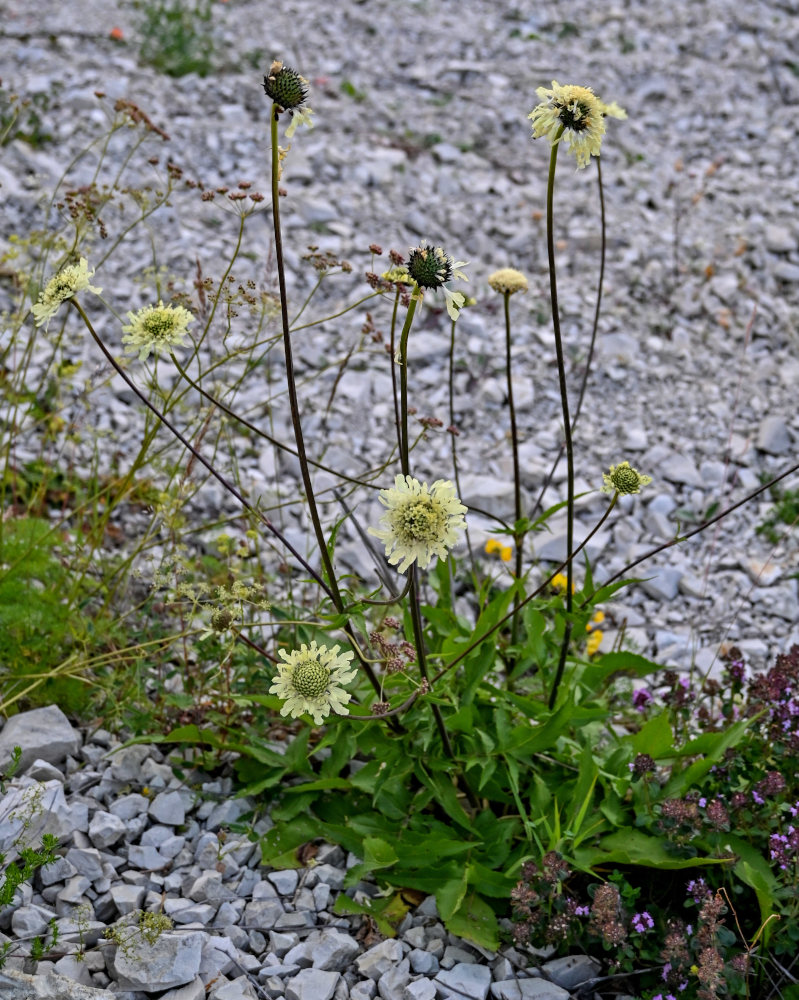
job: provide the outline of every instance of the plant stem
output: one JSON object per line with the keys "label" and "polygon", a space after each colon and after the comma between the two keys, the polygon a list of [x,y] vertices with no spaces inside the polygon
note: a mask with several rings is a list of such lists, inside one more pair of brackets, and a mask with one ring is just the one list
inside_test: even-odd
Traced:
{"label": "plant stem", "polygon": [[547,244],[553,326],[564,427],[564,438],[567,463],[567,529],[566,550],[568,554],[566,562],[566,621],[557,672],[549,700],[550,709],[554,706],[557,696],[557,691],[562,677],[571,636],[572,625],[570,620],[573,602],[573,544],[574,522],[574,463],[571,422],[569,410],[563,349],[559,318],[554,243],[554,224],[553,219],[554,185],[559,139],[563,130],[562,125],[551,148],[546,207]]}
{"label": "plant stem", "polygon": [[[456,431],[454,403],[454,359],[456,322],[452,320],[451,324],[448,381],[449,423],[449,431],[451,439],[451,448],[454,480],[458,497],[462,497],[459,469],[457,457]],[[474,553],[470,537],[468,522],[465,528],[465,535],[475,588],[475,593],[479,592],[479,580]]]}
{"label": "plant stem", "polygon": [[272,210],[274,227],[275,253],[278,275],[288,396],[298,458],[309,511],[325,575],[334,605],[339,611],[344,607],[318,512],[305,448],[295,382],[282,245],[279,204],[279,171],[278,128],[279,114],[278,105],[273,104],[271,116],[272,182]]}
{"label": "plant stem", "polygon": [[[606,216],[604,194],[601,171],[600,157],[595,157],[597,172],[600,207],[600,228],[601,232],[600,265],[595,308],[590,343],[572,424],[572,435],[574,433],[582,408],[592,363],[598,329],[604,282],[604,277],[606,257]],[[531,517],[541,508],[544,495],[551,482],[565,447],[561,444],[558,453],[542,486],[532,512]]]}
{"label": "plant stem", "polygon": [[[517,425],[513,393],[512,376],[511,335],[510,314],[509,310],[510,292],[506,290],[503,295],[504,300],[506,367],[507,386],[514,476],[515,526],[513,537],[515,548],[515,580],[520,581],[522,576],[524,533],[518,530],[518,525],[523,516],[522,507]],[[514,612],[511,629],[511,646],[517,643],[519,618],[518,613],[520,598],[518,592],[514,599]]]}
{"label": "plant stem", "polygon": [[400,338],[399,358],[400,368],[400,424],[398,428],[398,438],[402,473],[406,476],[410,475],[409,464],[409,452],[407,380],[407,343],[415,312],[416,306],[420,292],[416,284],[411,295],[408,309]]}
{"label": "plant stem", "polygon": [[[529,595],[520,602],[519,608],[523,607],[543,592],[552,580],[563,570],[567,563],[583,549],[606,521],[615,505],[618,495],[615,494],[606,510],[598,522],[576,549]],[[440,669],[433,679],[433,684],[446,673],[465,659],[470,653],[510,620],[516,612],[515,608],[497,622],[469,644],[459,655]]]}

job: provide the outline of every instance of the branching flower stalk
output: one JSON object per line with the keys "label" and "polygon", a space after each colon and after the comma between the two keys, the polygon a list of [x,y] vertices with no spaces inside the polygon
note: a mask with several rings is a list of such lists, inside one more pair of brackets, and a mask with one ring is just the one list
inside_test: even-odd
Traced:
{"label": "branching flower stalk", "polygon": [[73,298],[69,303],[76,309],[90,334],[111,366],[138,398],[170,432],[191,454],[241,505],[248,512],[259,520],[281,543],[328,595],[333,600],[333,594],[326,582],[301,555],[266,516],[250,504],[233,484],[209,462],[163,413],[145,396],[108,350],[102,340],[96,332],[78,300]]}

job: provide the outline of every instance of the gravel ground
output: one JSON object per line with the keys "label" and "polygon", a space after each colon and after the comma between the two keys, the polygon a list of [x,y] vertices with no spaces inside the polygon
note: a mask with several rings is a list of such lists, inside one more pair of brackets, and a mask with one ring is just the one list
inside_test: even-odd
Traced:
{"label": "gravel ground", "polygon": [[[249,180],[255,190],[268,188],[268,109],[260,78],[277,56],[309,78],[317,127],[297,132],[285,170],[282,209],[294,301],[301,301],[313,278],[298,260],[309,243],[352,262],[353,275],[323,284],[313,316],[334,310],[358,295],[372,242],[403,251],[427,238],[468,263],[469,290],[479,301],[458,320],[455,407],[464,501],[509,517],[512,507],[501,305],[484,280],[496,267],[515,266],[530,277],[530,294],[514,297],[514,372],[526,503],[532,504],[559,449],[561,420],[549,310],[543,214],[548,153],[545,140],[531,141],[527,114],[537,102],[535,88],[554,80],[584,84],[628,109],[627,122],[610,121],[601,159],[608,225],[608,254],[597,353],[575,439],[579,490],[597,487],[608,465],[625,459],[655,480],[642,496],[630,499],[589,550],[599,581],[719,505],[733,502],[797,460],[799,244],[796,107],[799,96],[797,3],[676,0],[672,3],[555,1],[542,7],[483,2],[268,2],[238,0],[213,5],[215,72],[172,80],[138,63],[133,7],[104,2],[32,5],[6,0],[0,41],[3,84],[40,102],[42,126],[54,139],[36,149],[17,139],[0,150],[3,241],[54,220],[41,206],[69,159],[101,132],[105,118],[94,92],[135,101],[171,139],[154,139],[151,149],[209,187]],[[734,640],[757,670],[799,639],[795,531],[773,546],[754,531],[771,505],[761,497],[718,526],[646,563],[647,580],[608,609],[607,649],[622,625],[634,646],[679,669],[713,669],[720,643]],[[391,436],[388,360],[381,346],[368,343],[338,382],[329,415],[323,414],[336,377],[336,362],[361,340],[362,314],[304,332],[300,354],[301,392],[311,450],[327,441],[326,461],[343,470],[363,470],[379,461]],[[149,302],[153,287],[140,277],[154,255],[189,289],[199,259],[204,274],[220,274],[236,240],[235,221],[183,190],[94,276],[119,316]],[[556,196],[560,304],[573,394],[582,375],[596,294],[599,236],[596,173],[561,155]],[[411,342],[411,393],[420,413],[449,423],[446,382],[449,324],[444,309],[425,306]],[[295,490],[296,468],[289,458],[240,440],[243,481],[267,506]],[[121,382],[97,389],[91,423],[111,431],[121,452],[135,448],[143,422]],[[252,218],[245,257],[236,265],[236,278],[271,288],[269,215]],[[418,478],[451,477],[449,435],[431,431],[415,455]],[[344,530],[338,554],[341,567],[374,573],[356,534]],[[212,485],[194,499],[194,515],[207,519],[230,507]],[[552,534],[536,538],[536,555],[546,562],[563,550],[565,525],[555,520]],[[288,537],[306,546],[308,522],[291,506],[280,515]],[[238,403],[255,418],[265,416],[263,385],[246,384]],[[596,522],[605,502],[595,493],[580,502],[578,536]],[[100,358],[76,327],[69,350],[95,372]],[[352,496],[364,523],[376,519],[374,499],[364,492]],[[472,537],[480,545],[491,533],[491,522],[472,516]],[[566,470],[560,465],[546,501],[562,499]],[[273,434],[291,440],[285,412],[274,410]],[[376,326],[387,329],[389,305],[373,307]],[[149,177],[144,155],[130,166],[133,179]],[[74,168],[77,183],[91,179],[89,159]],[[111,344],[119,329],[100,319],[98,327]],[[89,249],[90,264],[101,258],[102,243]]]}

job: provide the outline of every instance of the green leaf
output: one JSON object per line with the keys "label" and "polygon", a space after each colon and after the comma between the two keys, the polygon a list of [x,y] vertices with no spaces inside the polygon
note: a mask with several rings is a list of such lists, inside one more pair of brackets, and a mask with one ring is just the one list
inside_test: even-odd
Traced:
{"label": "green leaf", "polygon": [[728,748],[735,746],[746,734],[753,721],[750,717],[739,721],[721,732],[704,734],[693,743],[702,742],[704,756],[687,767],[684,771],[674,774],[661,793],[663,798],[680,797],[694,785],[698,784],[708,772],[722,757]]}
{"label": "green leaf", "polygon": [[435,893],[437,908],[442,918],[446,923],[460,907],[466,894],[468,886],[468,880],[467,869],[464,869],[460,877],[446,882]]}
{"label": "green leaf", "polygon": [[335,789],[338,790],[350,790],[352,786],[350,781],[340,778],[334,777],[330,777],[311,782],[289,786],[284,789],[284,794],[290,795],[315,791]]}
{"label": "green leaf", "polygon": [[333,913],[344,915],[366,915],[374,919],[381,934],[385,937],[392,938],[396,936],[396,930],[392,925],[371,903],[360,903],[342,893],[337,898],[333,907]]}
{"label": "green leaf", "polygon": [[674,736],[669,721],[669,710],[665,710],[649,719],[636,734],[628,738],[633,750],[637,753],[645,753],[656,759],[662,757],[670,755],[674,750]]}
{"label": "green leaf", "polygon": [[466,897],[460,907],[449,919],[444,921],[448,930],[455,935],[478,945],[491,951],[496,951],[499,946],[499,935],[496,915],[490,905],[483,900],[476,892],[471,892]]}
{"label": "green leaf", "polygon": [[372,870],[389,867],[398,861],[398,856],[395,850],[387,841],[374,837],[364,838],[364,862],[369,865]]}
{"label": "green leaf", "polygon": [[677,857],[667,851],[665,839],[648,835],[639,830],[629,829],[619,830],[602,838],[597,848],[580,848],[574,851],[574,859],[585,870],[604,864],[613,863],[637,865],[659,869],[679,870],[713,864],[731,864],[730,859],[697,856],[689,858]]}

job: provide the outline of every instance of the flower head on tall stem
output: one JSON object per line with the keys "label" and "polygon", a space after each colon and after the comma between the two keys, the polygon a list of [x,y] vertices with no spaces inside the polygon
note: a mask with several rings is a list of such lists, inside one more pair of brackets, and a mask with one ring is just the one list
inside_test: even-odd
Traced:
{"label": "flower head on tall stem", "polygon": [[460,292],[454,292],[445,284],[454,279],[469,281],[461,269],[467,262],[455,261],[440,247],[436,247],[429,244],[422,244],[410,251],[407,267],[408,274],[420,289],[442,289],[445,295],[447,312],[453,321],[457,320],[460,310],[465,306],[466,296]]}
{"label": "flower head on tall stem", "polygon": [[574,85],[562,86],[552,80],[552,88],[538,87],[536,93],[542,102],[527,116],[532,122],[534,139],[546,135],[552,145],[565,139],[569,150],[576,158],[578,167],[586,167],[591,156],[600,156],[602,138],[606,130],[605,117],[626,118],[626,112],[614,102],[607,104],[599,99],[590,88]]}
{"label": "flower head on tall stem", "polygon": [[396,475],[394,488],[380,491],[379,500],[387,508],[380,521],[382,529],[369,528],[369,533],[385,543],[385,553],[391,565],[398,565],[399,572],[404,573],[414,561],[422,568],[426,568],[434,557],[445,558],[450,548],[457,542],[459,533],[465,526],[464,515],[467,509],[456,496],[453,483],[439,479],[429,487],[409,475]]}
{"label": "flower head on tall stem", "polygon": [[99,295],[103,289],[90,285],[90,279],[96,271],[89,271],[87,259],[82,256],[77,264],[68,264],[49,280],[44,289],[40,292],[39,300],[32,308],[36,327],[47,326],[62,304],[84,289]]}
{"label": "flower head on tall stem", "polygon": [[515,269],[511,268],[503,268],[492,273],[487,279],[490,287],[495,291],[502,294],[513,294],[519,292],[525,292],[529,289],[527,279],[522,273]]}
{"label": "flower head on tall stem", "polygon": [[270,67],[269,74],[264,76],[263,86],[267,97],[272,99],[278,111],[288,111],[292,119],[285,133],[287,138],[291,138],[300,123],[311,129],[313,125],[311,118],[312,109],[302,107],[308,97],[307,81],[295,71],[279,60],[274,60]]}
{"label": "flower head on tall stem", "polygon": [[278,673],[268,691],[284,700],[280,715],[296,718],[305,713],[311,714],[317,726],[332,712],[342,715],[350,714],[346,705],[351,699],[350,693],[340,686],[353,680],[358,671],[349,664],[354,655],[350,651],[340,654],[338,644],[330,649],[313,641],[308,645],[302,644],[298,650],[287,653],[283,649],[278,650],[279,655],[285,662],[277,665]]}
{"label": "flower head on tall stem", "polygon": [[160,299],[158,305],[145,307],[134,313],[128,312],[129,324],[121,329],[128,335],[122,338],[122,342],[127,345],[125,351],[132,353],[138,352],[140,362],[146,360],[150,353],[157,353],[183,345],[189,323],[193,322],[195,318],[190,311],[181,306],[164,305]]}
{"label": "flower head on tall stem", "polygon": [[618,465],[610,467],[609,473],[603,475],[603,485],[600,491],[611,495],[619,494],[626,495],[639,493],[642,487],[652,483],[652,477],[640,473],[629,465],[627,460]]}

